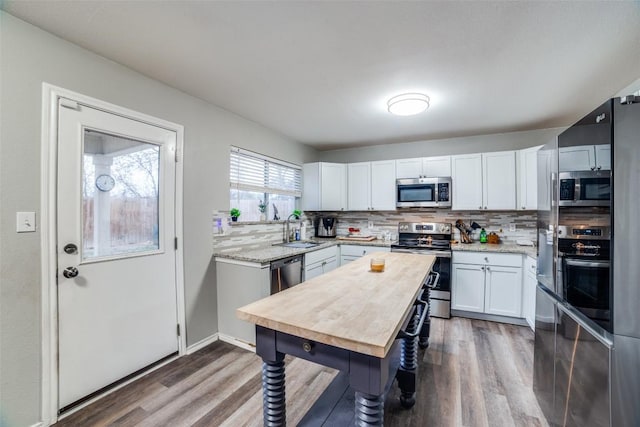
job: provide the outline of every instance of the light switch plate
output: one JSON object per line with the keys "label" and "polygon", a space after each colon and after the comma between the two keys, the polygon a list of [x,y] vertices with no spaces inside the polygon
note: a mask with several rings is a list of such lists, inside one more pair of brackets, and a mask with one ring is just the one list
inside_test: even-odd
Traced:
{"label": "light switch plate", "polygon": [[27,232],[36,232],[35,212],[16,212],[16,230],[18,233]]}

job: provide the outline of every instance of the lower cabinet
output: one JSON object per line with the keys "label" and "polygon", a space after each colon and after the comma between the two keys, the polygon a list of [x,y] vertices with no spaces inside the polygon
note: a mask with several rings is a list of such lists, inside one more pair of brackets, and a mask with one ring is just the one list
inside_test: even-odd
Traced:
{"label": "lower cabinet", "polygon": [[452,271],[452,309],[462,311],[482,313],[519,318],[522,317],[522,255],[506,254],[466,252],[453,254]]}
{"label": "lower cabinet", "polygon": [[235,313],[236,309],[243,306],[266,297],[270,295],[270,264],[235,263],[224,260],[216,260],[218,329],[221,340],[234,342],[235,341],[255,346],[255,325],[237,318]]}
{"label": "lower cabinet", "polygon": [[340,245],[340,265],[343,265],[347,263],[355,260],[361,257],[370,253],[379,252],[391,252],[389,247],[354,245]]}
{"label": "lower cabinet", "polygon": [[305,281],[321,275],[338,267],[338,246],[333,246],[331,247],[307,253],[305,255],[304,279]]}

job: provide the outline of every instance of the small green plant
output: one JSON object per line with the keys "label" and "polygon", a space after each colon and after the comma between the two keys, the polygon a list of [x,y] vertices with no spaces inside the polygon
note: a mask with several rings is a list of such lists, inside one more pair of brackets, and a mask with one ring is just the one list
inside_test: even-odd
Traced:
{"label": "small green plant", "polygon": [[230,211],[230,215],[232,218],[237,220],[237,218],[241,215],[241,211],[240,210],[236,208],[232,208]]}
{"label": "small green plant", "polygon": [[292,215],[295,216],[296,219],[299,219],[302,213],[302,211],[297,209],[295,209],[294,211],[293,209]]}
{"label": "small green plant", "polygon": [[260,200],[258,206],[260,213],[265,213],[266,211],[267,205],[262,201],[264,200]]}

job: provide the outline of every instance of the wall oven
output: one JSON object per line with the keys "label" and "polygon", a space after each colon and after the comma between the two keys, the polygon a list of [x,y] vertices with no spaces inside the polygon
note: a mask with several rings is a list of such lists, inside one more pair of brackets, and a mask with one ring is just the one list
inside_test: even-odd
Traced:
{"label": "wall oven", "polygon": [[437,177],[433,178],[422,178],[396,179],[396,206],[399,208],[414,207],[451,207],[451,177]]}
{"label": "wall oven", "polygon": [[558,226],[558,251],[560,260],[562,291],[562,298],[578,310],[607,330],[612,332],[611,316],[612,306],[610,279],[610,227],[574,226]]}
{"label": "wall oven", "polygon": [[562,172],[558,174],[559,184],[559,206],[610,206],[611,192],[611,171],[579,171],[577,172]]}

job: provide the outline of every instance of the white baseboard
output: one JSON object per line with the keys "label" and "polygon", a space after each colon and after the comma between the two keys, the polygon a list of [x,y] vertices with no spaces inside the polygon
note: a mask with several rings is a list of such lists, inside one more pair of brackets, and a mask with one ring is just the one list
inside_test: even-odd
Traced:
{"label": "white baseboard", "polygon": [[255,353],[256,349],[255,350],[255,345],[245,342],[234,337],[219,333],[219,340],[236,346],[238,347]]}
{"label": "white baseboard", "polygon": [[44,427],[44,423],[42,422],[43,421],[39,422],[35,424],[34,424],[31,426],[29,427]]}
{"label": "white baseboard", "polygon": [[187,346],[186,354],[189,355],[194,353],[200,350],[210,344],[214,342],[219,340],[219,335],[220,334],[216,333],[212,335],[188,347]]}

